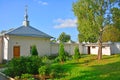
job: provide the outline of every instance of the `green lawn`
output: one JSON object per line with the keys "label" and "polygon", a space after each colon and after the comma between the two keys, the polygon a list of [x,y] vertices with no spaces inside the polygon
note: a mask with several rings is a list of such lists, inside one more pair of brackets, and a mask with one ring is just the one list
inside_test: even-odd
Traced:
{"label": "green lawn", "polygon": [[60,66],[61,66],[62,73],[61,74],[63,75],[58,78],[53,80],[120,80],[120,55],[105,56],[104,55],[102,60],[98,60],[97,61],[96,56],[92,55],[82,55],[81,59],[79,59],[79,62],[74,61],[72,60],[73,61],[68,61],[62,64],[60,63],[56,63],[52,64],[53,67]]}

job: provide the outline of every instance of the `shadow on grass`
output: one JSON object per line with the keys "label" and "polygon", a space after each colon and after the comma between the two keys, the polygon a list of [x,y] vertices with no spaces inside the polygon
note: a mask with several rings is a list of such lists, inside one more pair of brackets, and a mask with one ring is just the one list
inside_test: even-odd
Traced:
{"label": "shadow on grass", "polygon": [[92,66],[90,67],[94,70],[86,71],[82,71],[78,72],[83,74],[85,75],[81,75],[76,77],[74,77],[69,80],[120,80],[120,75],[119,77],[120,73],[120,62],[114,62],[116,63],[112,63],[103,65],[98,65]]}

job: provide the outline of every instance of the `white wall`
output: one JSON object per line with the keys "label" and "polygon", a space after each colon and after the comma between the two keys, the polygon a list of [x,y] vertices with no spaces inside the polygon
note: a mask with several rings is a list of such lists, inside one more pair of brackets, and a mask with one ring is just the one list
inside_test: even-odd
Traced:
{"label": "white wall", "polygon": [[20,46],[20,56],[29,56],[30,54],[30,46],[35,45],[36,45],[37,49],[38,52],[40,56],[46,55],[50,55],[50,39],[46,38],[31,37],[16,36],[10,36],[9,44],[9,48],[8,53],[9,51],[8,55],[9,53],[9,59],[13,58],[13,47],[16,46]]}
{"label": "white wall", "polygon": [[59,47],[59,43],[51,43],[51,49],[50,47],[51,54],[58,54]]}
{"label": "white wall", "polygon": [[94,48],[92,47],[90,47],[90,54],[98,54],[98,47],[95,46]]}
{"label": "white wall", "polygon": [[77,45],[79,48],[79,44],[75,43],[66,43],[64,44],[65,50],[66,51],[71,55],[75,54],[74,53],[74,50]]}
{"label": "white wall", "polygon": [[88,50],[87,52],[88,48],[89,47],[82,45],[81,44],[82,48],[81,46],[82,50],[81,54],[82,53],[83,54],[88,54]]}
{"label": "white wall", "polygon": [[111,47],[111,50],[112,54],[119,54],[120,52],[120,42],[114,42]]}
{"label": "white wall", "polygon": [[[66,51],[71,55],[75,54],[74,53],[74,50],[75,46],[79,46],[79,44],[75,43],[64,43],[64,47],[65,51]],[[59,43],[51,43],[51,54],[58,54],[59,47]]]}
{"label": "white wall", "polygon": [[[102,55],[111,55],[110,46],[106,46],[102,48]],[[91,45],[90,50],[91,50],[91,54],[96,54],[97,56],[98,52],[98,47],[94,47],[94,49]]]}
{"label": "white wall", "polygon": [[106,46],[106,47],[102,49],[103,56],[104,55],[111,55],[111,51],[110,46]]}

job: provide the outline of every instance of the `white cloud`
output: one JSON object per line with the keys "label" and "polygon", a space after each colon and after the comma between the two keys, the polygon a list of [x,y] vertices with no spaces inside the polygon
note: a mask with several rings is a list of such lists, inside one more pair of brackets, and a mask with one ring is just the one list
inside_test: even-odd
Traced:
{"label": "white cloud", "polygon": [[44,5],[48,5],[48,3],[47,2],[39,1],[38,2],[39,4]]}
{"label": "white cloud", "polygon": [[34,1],[41,5],[48,5],[48,3],[40,0],[32,0]]}
{"label": "white cloud", "polygon": [[55,22],[58,24],[53,27],[55,28],[64,28],[77,27],[76,22],[77,24],[77,19],[64,19],[58,18],[60,19],[56,19]]}

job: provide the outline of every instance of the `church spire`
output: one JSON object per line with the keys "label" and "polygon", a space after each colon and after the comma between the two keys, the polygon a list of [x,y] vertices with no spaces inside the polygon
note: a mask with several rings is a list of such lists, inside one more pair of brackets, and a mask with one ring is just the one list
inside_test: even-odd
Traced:
{"label": "church spire", "polygon": [[27,9],[27,4],[25,7],[25,13],[24,17],[23,26],[27,27],[28,26],[29,26],[28,16]]}
{"label": "church spire", "polygon": [[27,21],[28,21],[28,15],[27,10],[27,6],[25,6],[25,11],[24,20]]}

